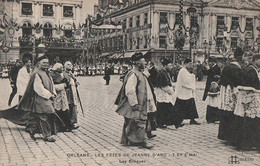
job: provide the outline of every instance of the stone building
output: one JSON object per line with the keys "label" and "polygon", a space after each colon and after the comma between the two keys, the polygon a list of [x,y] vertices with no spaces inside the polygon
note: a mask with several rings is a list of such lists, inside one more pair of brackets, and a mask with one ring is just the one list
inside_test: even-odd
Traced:
{"label": "stone building", "polygon": [[83,13],[82,9],[83,1],[79,0],[4,0],[0,2],[3,7],[1,17],[1,27],[2,31],[0,33],[0,61],[5,64],[11,60],[21,58],[23,52],[28,51],[32,51],[34,54],[37,53],[37,48],[38,44],[43,43],[48,49],[48,55],[53,59],[58,58],[72,58],[82,56],[84,40],[83,24],[86,17],[82,17]]}
{"label": "stone building", "polygon": [[[115,57],[124,58],[128,58],[136,51],[141,51],[154,61],[159,61],[160,58],[165,56],[176,60],[180,60],[180,58],[189,56],[196,60],[204,61],[210,56],[220,56],[220,57],[232,55],[237,46],[241,47],[246,51],[259,52],[260,46],[260,2],[256,0],[178,0],[175,1],[171,0],[117,0],[113,1],[103,0],[99,0],[99,5],[95,6],[95,10],[96,19],[91,33],[95,36],[96,50],[96,56],[111,58]],[[112,25],[115,27],[108,26],[101,28],[97,28],[105,24]],[[119,25],[123,26],[121,29],[115,28]],[[104,4],[111,4],[108,8]]]}

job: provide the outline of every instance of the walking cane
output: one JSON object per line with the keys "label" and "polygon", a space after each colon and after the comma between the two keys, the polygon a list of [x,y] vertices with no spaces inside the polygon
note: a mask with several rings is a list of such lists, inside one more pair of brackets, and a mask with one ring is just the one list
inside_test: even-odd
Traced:
{"label": "walking cane", "polygon": [[77,96],[79,100],[79,102],[83,116],[84,118],[84,113],[82,104],[79,93],[77,88],[76,87]]}
{"label": "walking cane", "polygon": [[[56,116],[61,122],[64,127],[65,125],[65,124],[61,118],[60,118],[56,112],[53,113],[56,115]],[[56,97],[56,94],[52,92],[51,93]],[[53,100],[53,99],[52,98],[52,100]]]}
{"label": "walking cane", "polygon": [[62,120],[57,114],[58,113],[54,113],[56,116],[61,122],[64,127],[65,125],[65,124]]}
{"label": "walking cane", "polygon": [[[84,112],[82,104],[78,90],[76,86],[75,85],[77,95],[81,109],[83,116],[84,118]],[[73,79],[76,83],[77,85],[77,81],[74,75],[73,75],[70,71],[69,76],[73,78]]]}

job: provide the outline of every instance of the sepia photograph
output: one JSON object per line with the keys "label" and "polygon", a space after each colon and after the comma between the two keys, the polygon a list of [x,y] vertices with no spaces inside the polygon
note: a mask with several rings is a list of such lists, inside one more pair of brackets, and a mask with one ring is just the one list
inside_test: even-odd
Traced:
{"label": "sepia photograph", "polygon": [[0,0],[0,166],[134,166],[138,165],[167,166],[227,166],[238,165],[255,166],[260,165],[260,0]]}

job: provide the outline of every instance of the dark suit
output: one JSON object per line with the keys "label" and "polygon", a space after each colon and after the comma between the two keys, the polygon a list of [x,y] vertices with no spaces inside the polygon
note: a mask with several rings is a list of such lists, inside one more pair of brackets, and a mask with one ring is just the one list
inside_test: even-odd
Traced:
{"label": "dark suit", "polygon": [[214,66],[210,68],[207,72],[207,77],[206,86],[204,92],[203,99],[201,100],[205,101],[207,97],[208,91],[209,93],[210,86],[215,76],[218,75],[220,76],[221,72],[221,71],[220,67],[216,64]]}

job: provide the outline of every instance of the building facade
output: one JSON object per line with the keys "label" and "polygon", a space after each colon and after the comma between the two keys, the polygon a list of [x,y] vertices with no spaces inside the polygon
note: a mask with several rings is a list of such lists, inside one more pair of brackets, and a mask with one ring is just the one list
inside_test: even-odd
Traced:
{"label": "building facade", "polygon": [[253,0],[210,0],[206,1],[196,0],[180,0],[176,1],[162,0],[140,0],[116,1],[112,3],[117,7],[110,7],[104,8],[104,2],[99,4],[102,4],[95,10],[97,18],[95,22],[97,24],[121,25],[123,29],[109,28],[96,28],[101,25],[96,26],[92,30],[95,37],[95,41],[98,52],[96,52],[97,56],[102,55],[106,56],[109,52],[112,58],[120,54],[121,58],[125,58],[129,57],[136,51],[140,51],[144,53],[154,61],[158,61],[162,57],[171,57],[174,61],[189,56],[194,59],[203,61],[210,56],[230,56],[238,46],[243,48],[246,51],[259,52],[260,46],[260,5],[259,1]]}
{"label": "building facade", "polygon": [[79,0],[3,0],[1,6],[3,6],[1,17],[0,46],[0,61],[5,64],[11,60],[21,58],[23,52],[28,51],[32,51],[34,54],[37,53],[37,47],[41,42],[47,47],[49,56],[53,59],[62,57],[63,58],[73,58],[81,55],[83,51],[84,39],[83,24],[86,18],[82,17],[83,12],[82,9],[83,2]]}

